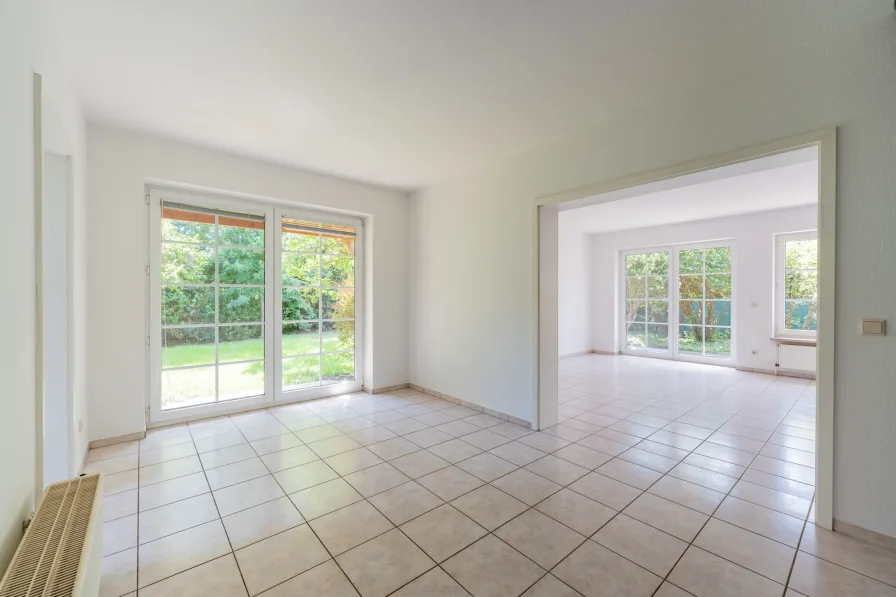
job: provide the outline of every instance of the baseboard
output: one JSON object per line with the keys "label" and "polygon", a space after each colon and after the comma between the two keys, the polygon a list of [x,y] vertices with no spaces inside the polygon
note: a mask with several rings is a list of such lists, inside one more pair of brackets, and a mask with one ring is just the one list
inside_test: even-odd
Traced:
{"label": "baseboard", "polygon": [[896,538],[834,519],[833,524],[833,530],[856,539],[882,547],[891,550],[896,551]]}
{"label": "baseboard", "polygon": [[91,441],[88,446],[88,450],[121,443],[144,439],[146,435],[146,431],[142,431],[123,435]]}
{"label": "baseboard", "polygon": [[806,379],[814,379],[817,377],[815,373],[794,370],[780,369],[777,372],[773,369],[753,368],[736,366],[735,368],[740,371],[759,373],[773,375]]}
{"label": "baseboard", "polygon": [[487,408],[475,403],[467,401],[427,388],[411,383],[410,388],[443,400],[449,401],[471,409],[503,419],[516,424],[531,428],[531,422],[496,410]]}
{"label": "baseboard", "polygon": [[563,355],[559,355],[560,358],[572,357],[576,356],[580,356],[588,354],[591,354],[593,351],[589,349],[589,350],[580,351],[562,354]]}
{"label": "baseboard", "polygon": [[411,387],[411,384],[407,383],[402,383],[389,386],[385,386],[377,388],[365,388],[369,393],[373,394],[377,394],[404,389]]}
{"label": "baseboard", "polygon": [[593,354],[597,354],[614,356],[618,356],[622,353],[619,351],[611,351],[599,349],[591,349],[589,352]]}

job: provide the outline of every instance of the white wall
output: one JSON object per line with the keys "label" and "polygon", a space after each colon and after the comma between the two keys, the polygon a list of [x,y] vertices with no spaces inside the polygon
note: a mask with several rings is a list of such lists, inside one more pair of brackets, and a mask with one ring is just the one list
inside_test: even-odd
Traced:
{"label": "white wall", "polygon": [[774,233],[817,229],[817,206],[797,208],[617,232],[591,236],[593,255],[593,300],[591,307],[593,316],[592,345],[595,350],[612,351],[620,349],[618,318],[616,314],[619,291],[619,250],[718,239],[735,239],[736,310],[734,318],[737,366],[775,371],[775,345],[769,339],[773,334],[774,258]]}
{"label": "white wall", "polygon": [[559,216],[558,281],[559,321],[558,332],[559,354],[563,356],[585,352],[595,348],[591,339],[595,311],[593,307],[592,288],[592,258],[591,236],[577,231],[567,230],[563,220],[574,216],[574,212],[561,212]]}
{"label": "white wall", "polygon": [[411,382],[529,420],[537,397],[532,369],[535,365],[535,197],[595,184],[834,125],[838,126],[838,178],[834,517],[840,520],[896,537],[896,473],[891,455],[896,453],[896,406],[892,370],[896,357],[894,337],[867,339],[856,334],[859,317],[896,318],[896,301],[889,272],[896,261],[896,203],[892,194],[896,184],[896,111],[893,107],[896,83],[896,17],[890,15],[848,35],[832,38],[826,47],[804,48],[730,77],[711,88],[662,99],[654,107],[602,125],[488,168],[417,192],[412,196]]}
{"label": "white wall", "polygon": [[408,320],[407,254],[408,198],[404,194],[348,182],[125,131],[92,125],[88,129],[88,299],[91,328],[88,352],[88,379],[91,440],[143,431],[145,418],[147,362],[146,349],[147,278],[144,269],[148,261],[148,213],[143,190],[148,181],[192,185],[214,190],[341,209],[368,215],[370,225],[365,227],[367,257],[365,271],[367,318],[365,326],[365,360],[371,360],[372,380],[365,376],[364,385],[380,387],[408,382]]}

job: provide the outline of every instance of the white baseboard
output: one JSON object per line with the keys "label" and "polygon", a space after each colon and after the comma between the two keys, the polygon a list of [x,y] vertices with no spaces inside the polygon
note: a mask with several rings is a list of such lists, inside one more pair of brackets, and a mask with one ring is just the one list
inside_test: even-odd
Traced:
{"label": "white baseboard", "polygon": [[531,422],[502,412],[487,408],[475,403],[467,401],[427,388],[411,383],[410,387],[420,392],[470,408],[508,421],[531,429]]}

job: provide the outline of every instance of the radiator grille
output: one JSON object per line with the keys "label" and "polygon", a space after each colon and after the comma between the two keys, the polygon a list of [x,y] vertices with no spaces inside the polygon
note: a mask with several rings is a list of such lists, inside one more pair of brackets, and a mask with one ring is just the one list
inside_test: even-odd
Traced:
{"label": "radiator grille", "polygon": [[78,575],[99,483],[99,474],[94,474],[55,484],[48,487],[20,547],[17,551],[0,589],[0,597],[54,597],[69,596],[73,594]]}

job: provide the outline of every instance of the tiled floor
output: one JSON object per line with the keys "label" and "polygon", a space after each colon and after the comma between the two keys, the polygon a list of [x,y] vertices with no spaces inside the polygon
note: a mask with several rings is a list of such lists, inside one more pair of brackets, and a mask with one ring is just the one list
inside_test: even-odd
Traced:
{"label": "tiled floor", "polygon": [[811,525],[814,475],[814,383],[720,368],[639,358],[590,355],[561,360],[561,425],[540,433],[408,389],[388,395],[351,395],[151,431],[143,441],[92,450],[86,472],[106,472],[103,596],[214,595],[411,597],[415,596],[534,597],[747,596],[826,597],[835,595],[896,597],[896,554]]}

